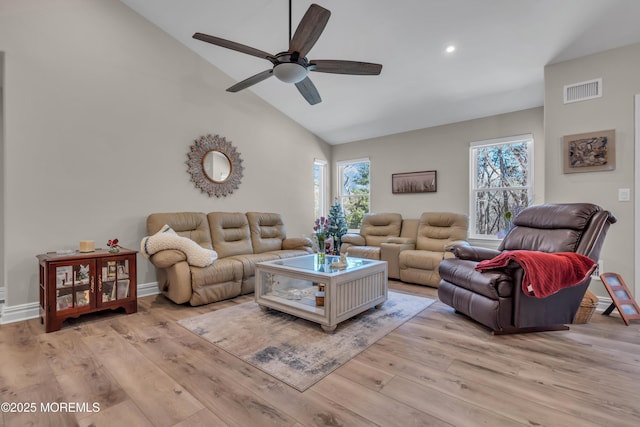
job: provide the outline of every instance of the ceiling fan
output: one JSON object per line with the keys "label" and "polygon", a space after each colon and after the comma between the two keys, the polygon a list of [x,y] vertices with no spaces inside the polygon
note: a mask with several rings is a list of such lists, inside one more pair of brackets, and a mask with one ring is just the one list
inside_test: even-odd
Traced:
{"label": "ceiling fan", "polygon": [[331,12],[315,3],[311,5],[300,22],[292,38],[291,35],[291,0],[289,0],[289,49],[275,55],[238,43],[202,33],[194,33],[193,38],[219,46],[247,54],[266,59],[272,63],[273,67],[250,77],[228,88],[228,92],[238,92],[262,81],[274,75],[280,80],[287,83],[294,83],[299,91],[309,104],[314,105],[321,102],[321,98],[315,86],[307,75],[310,71],[339,74],[360,75],[380,75],[382,64],[341,60],[309,60],[305,57],[320,37],[329,19]]}

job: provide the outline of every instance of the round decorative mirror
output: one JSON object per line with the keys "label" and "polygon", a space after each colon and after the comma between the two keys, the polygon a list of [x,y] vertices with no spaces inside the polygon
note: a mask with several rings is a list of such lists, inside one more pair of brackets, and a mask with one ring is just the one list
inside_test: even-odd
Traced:
{"label": "round decorative mirror", "polygon": [[225,196],[237,189],[243,175],[243,167],[240,155],[232,144],[223,137],[208,135],[198,138],[190,148],[187,164],[189,172],[196,187],[210,196]]}
{"label": "round decorative mirror", "polygon": [[224,154],[219,151],[211,150],[203,157],[202,164],[204,172],[208,178],[217,183],[225,182],[229,176],[231,171],[231,164],[228,158]]}

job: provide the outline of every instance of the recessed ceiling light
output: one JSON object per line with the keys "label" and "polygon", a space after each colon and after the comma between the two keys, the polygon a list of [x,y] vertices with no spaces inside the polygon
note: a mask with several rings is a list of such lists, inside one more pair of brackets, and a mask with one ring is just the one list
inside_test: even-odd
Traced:
{"label": "recessed ceiling light", "polygon": [[453,45],[448,45],[450,46],[447,46],[445,50],[447,54],[448,53],[453,53],[456,49],[457,48]]}

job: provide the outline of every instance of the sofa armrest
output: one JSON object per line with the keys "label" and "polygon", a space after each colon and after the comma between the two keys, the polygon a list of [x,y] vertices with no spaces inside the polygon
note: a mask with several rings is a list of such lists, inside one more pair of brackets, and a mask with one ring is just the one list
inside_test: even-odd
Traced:
{"label": "sofa armrest", "polygon": [[502,252],[494,249],[480,247],[476,246],[472,246],[467,243],[465,244],[461,244],[450,247],[449,249],[457,258],[467,260],[479,261],[491,259],[495,257]]}
{"label": "sofa armrest", "polygon": [[282,248],[285,250],[297,249],[306,250],[310,251],[313,247],[313,243],[311,239],[307,237],[294,237],[292,238],[287,238],[283,240],[282,244]]}
{"label": "sofa armrest", "polygon": [[391,260],[398,260],[400,252],[407,250],[415,250],[415,244],[409,243],[401,243],[403,244],[395,243],[384,242],[380,244],[381,252],[381,260],[385,260],[389,262]]}
{"label": "sofa armrest", "polygon": [[415,241],[412,243],[398,243],[384,242],[380,244],[380,260],[388,262],[388,278],[400,280],[400,274],[399,257],[401,252],[407,250],[415,250]]}
{"label": "sofa armrest", "polygon": [[359,234],[351,233],[349,233],[342,236],[342,243],[348,243],[355,246],[365,246],[366,242],[365,237]]}
{"label": "sofa armrest", "polygon": [[181,251],[172,249],[168,249],[166,250],[162,250],[150,256],[149,259],[154,266],[158,268],[168,268],[180,262],[186,262],[187,258],[185,253]]}
{"label": "sofa armrest", "polygon": [[464,246],[471,246],[467,241],[463,240],[455,240],[448,243],[444,246],[444,251],[447,252],[453,252],[455,251],[457,247]]}

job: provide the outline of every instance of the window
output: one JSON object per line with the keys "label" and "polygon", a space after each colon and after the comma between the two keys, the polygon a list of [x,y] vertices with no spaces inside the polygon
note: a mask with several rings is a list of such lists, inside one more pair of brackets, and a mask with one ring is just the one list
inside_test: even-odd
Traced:
{"label": "window", "polygon": [[343,207],[347,224],[348,230],[359,230],[364,215],[368,213],[370,209],[370,162],[368,158],[338,162],[338,197]]}
{"label": "window", "polygon": [[314,209],[315,218],[319,218],[321,216],[326,216],[327,212],[326,210],[327,204],[327,162],[323,160],[316,160],[314,162],[314,203],[315,211]]}
{"label": "window", "polygon": [[529,134],[470,143],[470,237],[495,239],[501,237],[511,227],[511,218],[521,210],[529,205],[533,197],[533,136]]}

